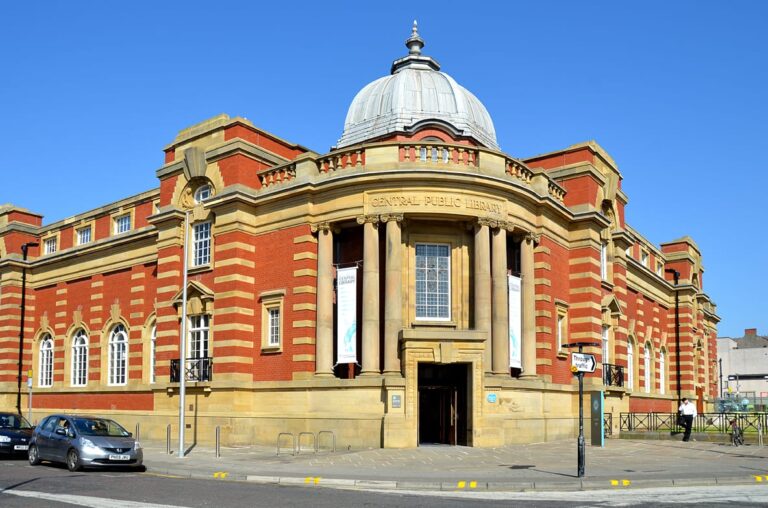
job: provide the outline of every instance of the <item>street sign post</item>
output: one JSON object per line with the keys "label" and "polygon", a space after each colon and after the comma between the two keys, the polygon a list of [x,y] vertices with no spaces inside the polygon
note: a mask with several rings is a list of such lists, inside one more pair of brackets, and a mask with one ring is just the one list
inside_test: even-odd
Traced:
{"label": "street sign post", "polygon": [[564,344],[563,347],[568,348],[578,348],[579,353],[572,353],[572,364],[571,371],[578,377],[579,387],[579,434],[577,442],[578,451],[577,454],[577,477],[583,477],[585,473],[585,442],[583,430],[583,377],[585,372],[594,372],[595,368],[595,360],[594,355],[582,353],[583,347],[595,347],[601,345],[597,343],[587,342],[575,342],[577,343]]}

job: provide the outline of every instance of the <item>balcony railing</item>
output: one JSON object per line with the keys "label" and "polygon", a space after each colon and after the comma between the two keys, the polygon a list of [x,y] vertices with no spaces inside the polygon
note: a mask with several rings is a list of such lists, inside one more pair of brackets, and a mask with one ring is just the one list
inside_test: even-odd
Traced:
{"label": "balcony railing", "polygon": [[605,386],[609,386],[624,387],[624,373],[623,366],[615,365],[616,364],[603,363],[603,381]]}
{"label": "balcony railing", "polygon": [[[204,357],[200,358],[189,358],[184,361],[184,372],[186,381],[212,381],[212,375],[213,357]],[[170,366],[170,382],[180,382],[180,359],[172,359]]]}

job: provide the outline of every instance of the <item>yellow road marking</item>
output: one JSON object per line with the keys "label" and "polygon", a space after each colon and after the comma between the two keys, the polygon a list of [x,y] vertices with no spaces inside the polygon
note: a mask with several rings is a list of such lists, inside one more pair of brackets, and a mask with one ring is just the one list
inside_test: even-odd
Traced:
{"label": "yellow road marking", "polygon": [[477,482],[475,481],[471,481],[469,485],[471,487],[469,488],[475,489],[477,486]]}
{"label": "yellow road marking", "polygon": [[464,481],[459,481],[457,484],[457,488],[460,489],[464,489],[466,486],[466,482]]}
{"label": "yellow road marking", "polygon": [[611,486],[629,486],[631,483],[631,481],[626,479],[621,479],[623,480],[610,480],[610,482]]}
{"label": "yellow road marking", "polygon": [[226,472],[214,472],[213,476],[214,478],[218,478],[225,479],[228,475],[228,473]]}
{"label": "yellow road marking", "polygon": [[321,477],[305,477],[305,483],[308,484],[314,484],[316,485],[320,483],[321,479]]}

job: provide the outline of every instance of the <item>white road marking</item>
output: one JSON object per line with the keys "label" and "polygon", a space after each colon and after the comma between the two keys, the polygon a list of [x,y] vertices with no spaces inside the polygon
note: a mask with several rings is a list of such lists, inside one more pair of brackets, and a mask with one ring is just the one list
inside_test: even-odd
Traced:
{"label": "white road marking", "polygon": [[54,501],[64,503],[93,508],[184,508],[177,505],[171,505],[130,501],[88,496],[83,496],[63,494],[56,494],[23,490],[9,490],[1,489],[0,494]]}

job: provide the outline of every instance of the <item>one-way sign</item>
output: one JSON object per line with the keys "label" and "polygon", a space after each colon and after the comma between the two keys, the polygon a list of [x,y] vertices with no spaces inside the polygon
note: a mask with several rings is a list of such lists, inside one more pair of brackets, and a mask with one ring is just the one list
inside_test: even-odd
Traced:
{"label": "one-way sign", "polygon": [[591,373],[595,371],[596,363],[594,355],[585,353],[572,353],[571,357],[572,361],[572,369],[576,372],[587,372]]}

